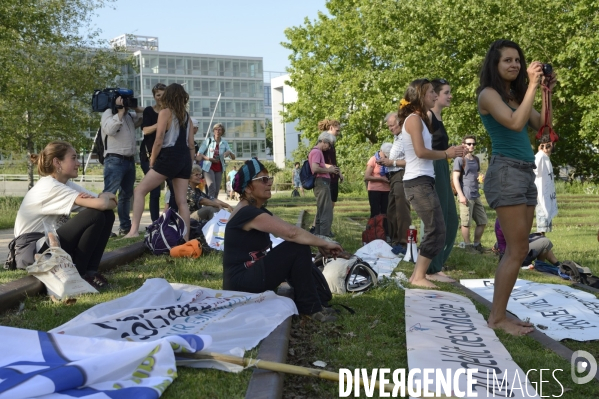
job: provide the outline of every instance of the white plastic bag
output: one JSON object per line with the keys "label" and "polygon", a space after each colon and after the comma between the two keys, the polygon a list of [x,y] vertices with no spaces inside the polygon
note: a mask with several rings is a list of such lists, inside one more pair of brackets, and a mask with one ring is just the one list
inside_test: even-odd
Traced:
{"label": "white plastic bag", "polygon": [[229,212],[223,209],[214,215],[212,219],[207,222],[202,229],[208,245],[212,248],[217,250],[224,251],[224,241],[226,224],[230,216]]}
{"label": "white plastic bag", "polygon": [[73,297],[85,293],[97,293],[99,292],[88,283],[82,279],[73,263],[70,255],[62,249],[58,247],[51,247],[45,251],[33,264],[27,267],[27,272],[40,280],[46,287],[49,295],[53,295],[56,299],[62,299],[65,297]]}

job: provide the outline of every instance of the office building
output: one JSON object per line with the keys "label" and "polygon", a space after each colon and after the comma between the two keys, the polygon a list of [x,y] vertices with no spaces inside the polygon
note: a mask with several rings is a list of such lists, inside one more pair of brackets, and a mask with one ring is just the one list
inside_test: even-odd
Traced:
{"label": "office building", "polygon": [[182,84],[190,96],[189,105],[189,114],[199,120],[199,130],[195,138],[199,142],[204,139],[206,133],[212,134],[212,126],[216,123],[222,123],[226,130],[224,138],[229,142],[238,159],[244,160],[256,156],[260,159],[266,159],[263,69],[263,57],[251,57],[182,53],[158,51],[158,38],[147,36],[123,35],[112,40],[113,44],[133,52],[137,70],[125,78],[138,98],[140,107],[153,106],[152,88],[158,83],[168,84],[175,83]]}
{"label": "office building", "polygon": [[[297,121],[289,122],[284,122],[281,112],[285,112],[287,104],[297,101],[297,91],[286,83],[291,77],[287,74],[271,79],[272,114],[273,134],[273,159],[277,166],[281,168],[285,166],[285,159],[292,160],[292,153],[298,148],[299,144],[302,140],[301,133],[296,130]],[[304,144],[308,145],[308,140],[304,139]]]}

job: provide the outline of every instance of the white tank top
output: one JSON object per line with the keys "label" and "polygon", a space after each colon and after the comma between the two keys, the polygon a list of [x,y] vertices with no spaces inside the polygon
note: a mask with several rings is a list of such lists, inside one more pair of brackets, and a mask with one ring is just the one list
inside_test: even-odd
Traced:
{"label": "white tank top", "polygon": [[422,176],[428,176],[435,178],[433,162],[432,160],[418,158],[415,153],[411,137],[405,128],[407,119],[413,116],[417,117],[421,121],[423,128],[422,135],[425,148],[432,150],[432,136],[423,120],[416,114],[411,114],[405,119],[402,129],[402,143],[404,148],[405,154],[406,167],[405,168],[404,181],[413,179]]}
{"label": "white tank top", "polygon": [[[170,127],[165,133],[163,144],[162,148],[166,148],[174,146],[178,138],[180,125],[178,120],[174,113],[172,113],[172,119]],[[187,139],[189,132],[190,125],[188,124],[186,139],[187,144]],[[187,114],[186,117],[187,119]]]}

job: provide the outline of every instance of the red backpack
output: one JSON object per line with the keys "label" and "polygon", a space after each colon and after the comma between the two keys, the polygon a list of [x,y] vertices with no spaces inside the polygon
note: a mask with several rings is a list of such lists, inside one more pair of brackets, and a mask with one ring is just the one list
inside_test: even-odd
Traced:
{"label": "red backpack", "polygon": [[365,244],[369,243],[374,240],[379,239],[386,240],[387,235],[386,231],[387,221],[386,215],[380,214],[369,219],[367,223],[366,228],[362,234],[362,242]]}

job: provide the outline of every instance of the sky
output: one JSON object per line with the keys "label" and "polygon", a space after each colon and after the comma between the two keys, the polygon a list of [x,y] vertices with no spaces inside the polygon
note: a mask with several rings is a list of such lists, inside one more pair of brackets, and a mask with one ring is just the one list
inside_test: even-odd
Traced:
{"label": "sky", "polygon": [[305,16],[312,20],[316,19],[319,11],[326,13],[325,0],[257,0],[253,1],[233,0],[147,0],[143,1],[117,0],[96,11],[97,15],[90,26],[91,30],[100,29],[100,39],[109,40],[123,34],[159,37],[159,51],[173,52],[263,57],[263,71],[284,72],[289,65],[288,57],[290,52],[281,46],[280,42],[287,41],[283,31],[288,27],[303,25]]}

